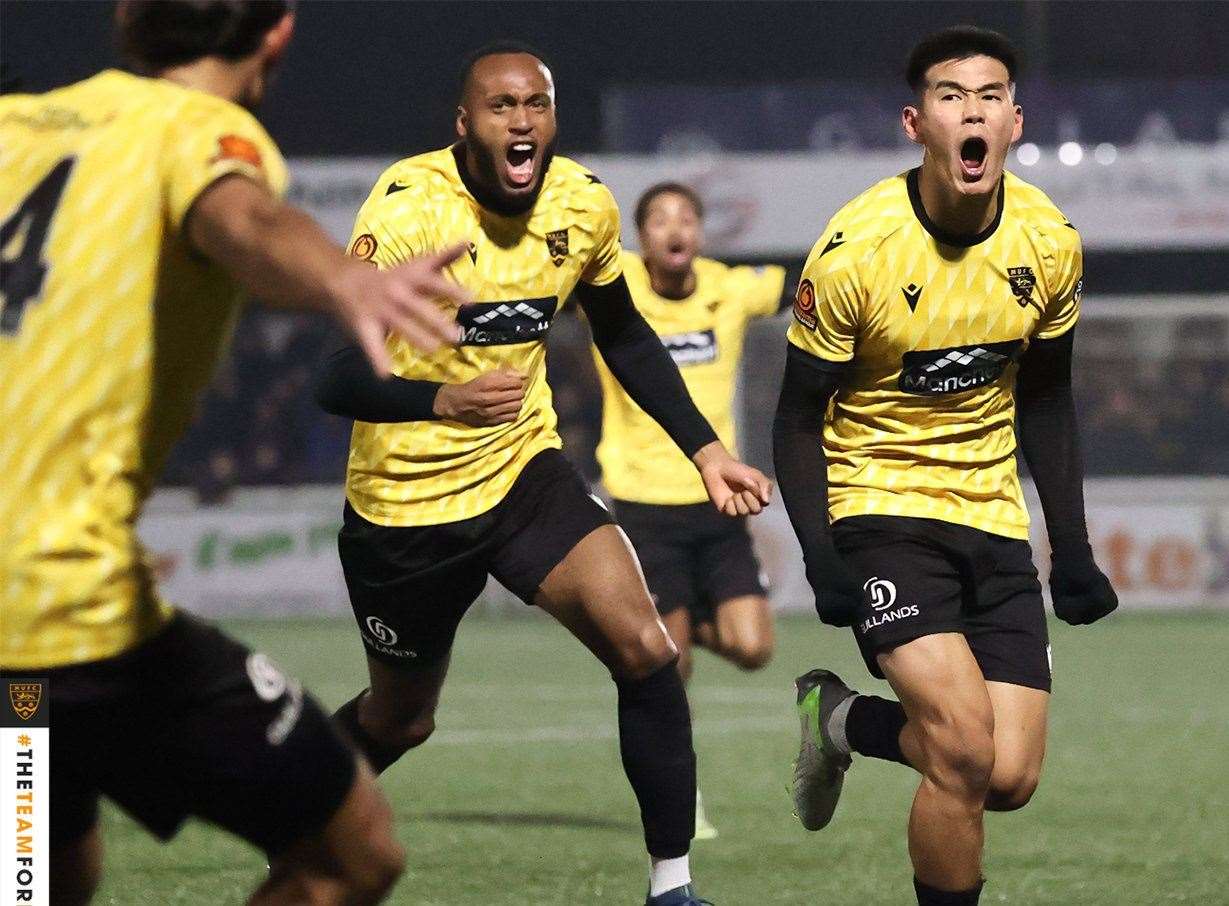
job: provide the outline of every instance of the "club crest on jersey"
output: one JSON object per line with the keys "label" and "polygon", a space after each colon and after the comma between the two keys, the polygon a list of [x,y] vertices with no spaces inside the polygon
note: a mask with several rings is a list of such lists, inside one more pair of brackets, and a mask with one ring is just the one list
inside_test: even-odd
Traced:
{"label": "club crest on jersey", "polygon": [[1032,292],[1036,284],[1036,278],[1031,267],[1026,266],[1008,267],[1008,278],[1013,293],[1020,307],[1025,307],[1032,303]]}
{"label": "club crest on jersey", "polygon": [[545,236],[548,252],[555,266],[560,268],[569,254],[568,228],[547,232]]}
{"label": "club crest on jersey", "polygon": [[813,283],[808,279],[803,279],[797,289],[793,311],[795,319],[804,326],[811,330],[815,330],[817,325],[815,294]]}
{"label": "club crest on jersey", "polygon": [[24,721],[30,720],[38,710],[42,695],[42,683],[36,682],[9,682],[9,698],[13,710],[19,718]]}

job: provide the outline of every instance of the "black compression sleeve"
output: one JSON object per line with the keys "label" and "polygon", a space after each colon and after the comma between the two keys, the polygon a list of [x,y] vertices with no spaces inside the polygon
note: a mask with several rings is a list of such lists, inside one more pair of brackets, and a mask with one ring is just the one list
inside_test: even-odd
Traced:
{"label": "black compression sleeve", "polygon": [[359,347],[349,346],[336,351],[325,360],[316,376],[315,399],[324,410],[332,414],[366,422],[399,422],[437,420],[433,407],[437,392],[442,385],[435,382],[404,379],[394,376],[384,380],[376,376]]}
{"label": "black compression sleeve", "polygon": [[823,425],[829,401],[836,391],[845,365],[819,359],[790,344],[788,348],[786,367],[773,426],[774,462],[777,482],[791,522],[809,565],[822,558],[820,552],[831,546],[828,516],[827,463],[822,442]]}
{"label": "black compression sleeve", "polygon": [[661,426],[686,456],[692,457],[698,450],[717,439],[714,430],[692,401],[676,365],[657,336],[635,307],[624,277],[620,275],[616,280],[599,287],[580,282],[576,287],[575,295],[590,324],[595,344],[613,375],[635,403]]}
{"label": "black compression sleeve", "polygon": [[1021,360],[1016,386],[1016,408],[1021,450],[1038,492],[1051,544],[1057,547],[1065,542],[1085,543],[1087,539],[1083,493],[1083,466],[1071,384],[1071,369],[1074,333],[1073,329],[1054,339],[1032,341]]}

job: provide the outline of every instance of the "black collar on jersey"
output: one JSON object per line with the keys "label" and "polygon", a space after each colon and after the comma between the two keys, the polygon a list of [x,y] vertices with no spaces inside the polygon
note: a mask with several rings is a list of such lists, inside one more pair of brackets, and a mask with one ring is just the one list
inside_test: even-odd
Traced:
{"label": "black collar on jersey", "polygon": [[516,217],[526,214],[533,208],[544,185],[553,155],[548,153],[544,158],[542,164],[542,174],[535,191],[524,199],[514,201],[510,201],[478,183],[468,171],[465,162],[465,146],[463,142],[458,142],[451,147],[459,176],[464,185],[481,207],[498,215],[506,217]]}
{"label": "black collar on jersey", "polygon": [[993,220],[985,229],[976,234],[958,234],[947,231],[932,221],[925,209],[920,194],[919,182],[920,166],[909,171],[907,175],[907,186],[909,198],[915,215],[926,231],[942,244],[963,248],[967,248],[981,243],[990,238],[997,229],[1002,219],[1005,192],[1004,188],[1005,178],[1001,176],[997,192],[997,209]]}

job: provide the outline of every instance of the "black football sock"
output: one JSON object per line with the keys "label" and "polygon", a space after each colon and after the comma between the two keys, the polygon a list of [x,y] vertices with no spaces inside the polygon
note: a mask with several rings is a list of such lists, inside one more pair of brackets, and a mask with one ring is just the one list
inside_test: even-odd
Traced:
{"label": "black football sock", "polygon": [[690,715],[684,687],[674,661],[645,678],[638,680],[617,679],[620,750],[624,769],[639,804],[647,849],[650,855],[659,858],[677,858],[687,854],[694,831],[696,791],[696,760],[692,744]]}
{"label": "black football sock", "polygon": [[914,886],[919,906],[977,906],[984,882],[980,882],[977,886],[969,890],[961,891],[944,891],[933,888],[914,878]]}
{"label": "black football sock", "polygon": [[902,752],[900,745],[900,734],[907,721],[905,713],[899,702],[885,699],[877,696],[859,694],[851,702],[845,718],[845,737],[851,750],[865,756],[909,764]]}
{"label": "black football sock", "polygon": [[341,706],[332,717],[341,727],[358,749],[368,760],[376,774],[380,774],[401,757],[407,749],[382,744],[367,733],[358,722],[358,703],[369,690],[364,690]]}

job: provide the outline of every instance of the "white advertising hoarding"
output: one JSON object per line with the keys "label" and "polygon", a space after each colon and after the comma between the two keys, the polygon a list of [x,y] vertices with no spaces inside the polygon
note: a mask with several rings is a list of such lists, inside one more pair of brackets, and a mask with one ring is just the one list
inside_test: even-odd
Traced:
{"label": "white advertising hoarding", "polygon": [[[165,491],[155,496],[141,524],[141,533],[157,564],[163,591],[170,600],[188,610],[212,616],[336,616],[350,613],[335,544],[340,521],[340,488],[304,488],[292,490],[263,489],[239,492],[230,504],[208,507],[195,507],[186,491]],[[1086,489],[1090,529],[1097,557],[1121,596],[1124,608],[1229,608],[1229,479],[1123,480],[1089,480]],[[773,602],[780,610],[809,610],[812,599],[802,574],[800,555],[780,501],[752,522],[757,548],[771,583]],[[510,605],[516,600],[491,583],[485,603],[495,608]],[[1034,548],[1044,576],[1046,548],[1039,519],[1034,532]]]}

